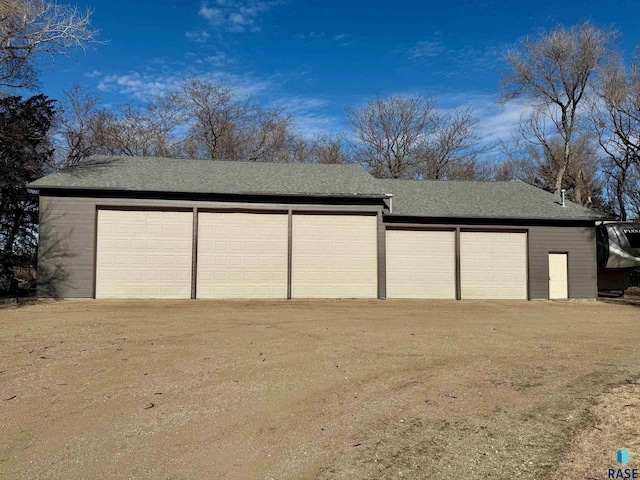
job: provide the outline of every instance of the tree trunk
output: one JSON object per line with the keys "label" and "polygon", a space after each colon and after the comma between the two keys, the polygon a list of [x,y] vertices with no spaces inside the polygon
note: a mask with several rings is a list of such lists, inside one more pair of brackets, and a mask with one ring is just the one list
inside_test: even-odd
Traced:
{"label": "tree trunk", "polygon": [[619,212],[619,216],[621,221],[627,221],[627,214],[624,199],[624,190],[626,182],[626,174],[622,173],[621,177],[617,180],[616,187],[616,199],[618,204]]}
{"label": "tree trunk", "polygon": [[560,168],[559,168],[556,176],[556,180],[555,184],[554,191],[555,194],[559,194],[562,189],[562,187],[565,175],[567,168],[567,164],[563,163]]}

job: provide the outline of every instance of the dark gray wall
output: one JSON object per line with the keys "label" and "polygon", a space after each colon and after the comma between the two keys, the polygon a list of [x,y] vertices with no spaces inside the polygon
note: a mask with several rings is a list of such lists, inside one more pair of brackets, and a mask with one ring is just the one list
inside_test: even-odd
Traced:
{"label": "dark gray wall", "polygon": [[[368,212],[374,214],[381,211],[382,202],[375,200],[381,205],[343,205],[312,203],[305,204],[298,201],[296,204],[268,203],[225,202],[181,200],[115,198],[65,196],[50,196],[43,193],[40,197],[40,237],[38,251],[38,295],[44,297],[75,298],[93,298],[95,282],[95,254],[97,219],[96,213],[98,208],[148,209],[178,209],[192,212],[194,206],[201,210],[264,211],[321,212],[352,213]],[[384,235],[383,225],[379,221],[379,238]]]}
{"label": "dark gray wall", "polygon": [[68,298],[93,298],[94,276],[95,214],[95,203],[86,199],[72,198],[61,198],[40,196],[40,223],[38,253],[38,295],[43,297]]}
{"label": "dark gray wall", "polygon": [[548,264],[548,253],[568,253],[569,298],[597,298],[597,279],[595,226],[591,227],[529,227],[529,258],[530,298],[535,299],[545,299],[549,297],[548,282],[549,275]]}

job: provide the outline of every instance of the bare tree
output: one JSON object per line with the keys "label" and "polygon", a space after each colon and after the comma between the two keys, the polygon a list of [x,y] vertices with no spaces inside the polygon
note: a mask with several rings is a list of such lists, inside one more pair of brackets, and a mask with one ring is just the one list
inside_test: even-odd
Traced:
{"label": "bare tree", "polygon": [[205,79],[194,78],[187,81],[182,91],[178,95],[190,125],[188,135],[185,141],[185,151],[190,156],[199,158],[220,159],[238,161],[291,161],[291,155],[287,150],[288,146],[293,144],[292,120],[282,107],[263,108],[238,94],[234,89],[221,83],[213,83]]}
{"label": "bare tree", "polygon": [[106,144],[118,150],[120,155],[156,157],[180,157],[181,141],[176,135],[176,130],[181,127],[185,118],[184,112],[179,109],[169,96],[160,96],[142,106],[135,106],[127,103],[115,110],[115,115],[112,119],[108,131],[111,139]]}
{"label": "bare tree", "polygon": [[139,156],[160,156],[177,157],[182,156],[183,140],[178,132],[181,127],[185,128],[186,116],[175,96],[171,94],[159,96],[140,106],[126,104],[119,107],[104,108],[99,106],[100,98],[75,84],[65,92],[57,123],[57,168],[65,168],[80,162],[85,158],[94,154],[101,154]]}
{"label": "bare tree", "polygon": [[[508,52],[507,57],[509,68],[502,80],[502,97],[505,102],[522,97],[532,100],[535,111],[525,128],[529,141],[534,140],[544,149],[546,156],[556,155],[554,162],[558,165],[553,185],[553,191],[558,193],[562,187],[567,170],[572,160],[572,145],[580,120],[582,105],[597,70],[611,54],[612,43],[617,36],[616,32],[599,29],[587,22],[570,28],[560,26],[535,38],[526,37],[517,48]],[[560,137],[562,148],[558,153],[550,139],[554,137]]]}
{"label": "bare tree", "polygon": [[478,120],[474,118],[470,109],[435,114],[433,130],[428,136],[428,140],[425,145],[426,149],[424,163],[419,169],[422,178],[437,180],[445,179],[452,180],[459,179],[470,180],[478,178],[484,175],[481,156],[490,149],[491,145],[481,144],[481,139],[477,130]]}
{"label": "bare tree", "polygon": [[80,12],[78,8],[44,0],[5,0],[0,11],[0,86],[18,88],[35,86],[37,77],[34,65],[34,61],[37,56],[43,54],[54,56],[60,55],[67,56],[76,48],[85,48],[86,43],[95,42],[97,31],[90,28],[91,11]]}
{"label": "bare tree", "polygon": [[192,78],[186,82],[180,96],[184,108],[192,120],[192,124],[189,130],[187,145],[189,155],[198,158],[221,159],[230,159],[236,155],[232,154],[238,145],[237,132],[237,122],[248,113],[249,106],[247,102],[239,100],[237,94],[229,87],[220,83],[213,83],[204,79]]}
{"label": "bare tree", "polygon": [[[527,141],[521,137],[516,136],[511,143],[503,142],[500,147],[504,160],[500,166],[494,169],[494,180],[518,180],[535,186],[548,191],[554,190],[559,168],[563,168],[562,160],[563,142],[558,138],[549,139],[546,148]],[[575,136],[571,147],[574,153],[563,177],[561,188],[567,190],[569,198],[574,202],[600,210],[606,206],[602,194],[603,187],[599,174],[599,155],[593,139],[590,135],[582,135],[579,137]]]}
{"label": "bare tree", "polygon": [[355,137],[355,150],[358,160],[370,170],[374,175],[385,178],[400,178],[414,175],[416,170],[424,160],[424,137],[432,130],[435,120],[435,103],[433,99],[416,96],[411,97],[391,96],[384,98],[379,95],[362,107],[347,107],[347,122]]}
{"label": "bare tree", "polygon": [[378,177],[430,179],[476,179],[482,171],[480,157],[490,147],[481,145],[481,140],[477,130],[477,122],[469,109],[444,112],[437,111],[435,100],[419,96],[407,97],[391,96],[383,99],[379,95],[365,106],[356,108],[347,108],[347,121],[355,137],[353,144],[355,158]]}
{"label": "bare tree", "polygon": [[320,135],[314,138],[310,143],[309,160],[315,163],[328,164],[344,164],[351,163],[352,159],[347,149],[346,141],[343,135],[339,134]]}
{"label": "bare tree", "polygon": [[629,207],[627,213],[627,220],[640,221],[640,167],[634,166],[629,172],[626,185],[626,189],[629,201]]}
{"label": "bare tree", "polygon": [[629,180],[640,165],[640,68],[637,59],[627,72],[621,59],[617,58],[610,62],[601,74],[597,89],[598,97],[596,101],[591,102],[591,126],[604,155],[602,170],[606,176],[616,216],[623,221],[627,219],[627,209],[632,195],[628,188],[634,184]]}
{"label": "bare tree", "polygon": [[264,161],[271,161],[283,163],[305,163],[312,162],[312,151],[313,145],[311,141],[296,133],[292,130],[288,130],[284,136],[283,141],[273,152],[269,159],[263,160]]}
{"label": "bare tree", "polygon": [[71,88],[63,92],[63,99],[58,109],[56,134],[56,168],[64,168],[79,163],[85,158],[95,153],[97,146],[95,139],[93,123],[98,112],[99,98],[96,94],[91,93],[74,83]]}
{"label": "bare tree", "polygon": [[155,155],[167,157],[178,157],[183,156],[183,139],[178,130],[186,128],[187,114],[181,107],[179,97],[175,92],[163,95],[157,96],[148,103],[145,108],[146,115],[149,123],[153,126],[150,130],[155,132],[154,146],[153,148]]}
{"label": "bare tree", "polygon": [[290,144],[292,135],[291,117],[285,113],[284,109],[280,107],[269,109],[264,109],[256,105],[251,105],[245,115],[239,118],[236,123],[236,148],[229,156],[229,160],[273,162],[290,160],[287,149]]}

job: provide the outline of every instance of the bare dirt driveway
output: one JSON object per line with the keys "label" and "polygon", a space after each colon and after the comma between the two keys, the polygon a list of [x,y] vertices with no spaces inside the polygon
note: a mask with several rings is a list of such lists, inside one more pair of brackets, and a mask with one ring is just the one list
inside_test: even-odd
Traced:
{"label": "bare dirt driveway", "polygon": [[[227,302],[190,301],[63,301],[0,309],[0,478],[128,478],[181,479],[204,478],[246,479],[511,478],[541,479],[557,470],[574,434],[592,421],[591,413],[601,394],[618,384],[635,383],[640,373],[640,306],[621,303],[354,301]],[[593,477],[606,473],[606,464]]]}

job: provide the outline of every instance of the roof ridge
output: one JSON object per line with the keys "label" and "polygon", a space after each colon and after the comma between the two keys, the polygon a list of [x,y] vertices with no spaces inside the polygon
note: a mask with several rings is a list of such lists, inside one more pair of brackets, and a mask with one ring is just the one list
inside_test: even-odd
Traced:
{"label": "roof ridge", "polygon": [[527,184],[519,180],[512,181],[506,180],[471,180],[449,179],[415,179],[393,178],[380,178],[374,177],[377,181],[394,182],[403,182],[420,184],[421,183],[465,183],[488,184]]}
{"label": "roof ridge", "polygon": [[237,165],[262,165],[260,166],[272,165],[298,167],[313,167],[332,168],[336,167],[363,170],[368,173],[361,164],[330,164],[306,162],[286,162],[282,161],[276,162],[240,160],[217,159],[197,158],[187,157],[183,158],[177,157],[132,156],[122,155],[105,155],[100,154],[87,157],[84,161],[73,166],[78,166],[89,163],[93,160],[122,160],[133,161],[137,160],[158,161],[195,162],[202,162],[225,163]]}

